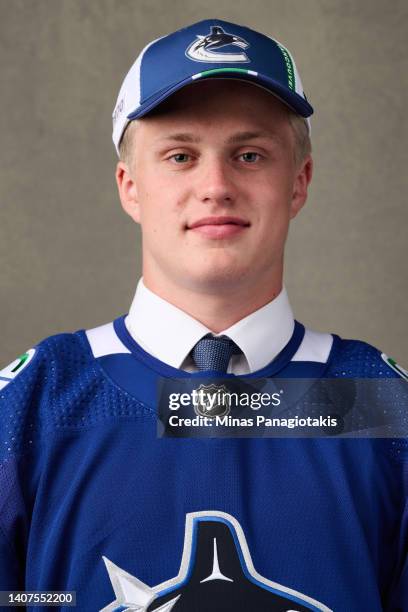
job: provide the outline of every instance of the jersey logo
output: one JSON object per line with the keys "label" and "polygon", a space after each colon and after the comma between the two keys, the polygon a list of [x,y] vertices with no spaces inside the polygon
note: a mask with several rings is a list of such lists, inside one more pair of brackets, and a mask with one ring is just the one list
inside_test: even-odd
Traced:
{"label": "jersey logo", "polygon": [[186,56],[190,59],[201,62],[228,62],[237,63],[244,62],[246,63],[250,61],[245,52],[236,53],[232,52],[217,52],[216,50],[226,46],[234,46],[242,49],[246,49],[250,46],[248,42],[242,38],[233,34],[225,32],[223,28],[219,26],[211,26],[211,32],[205,36],[203,35],[197,35],[197,40],[193,41],[186,50]]}
{"label": "jersey logo", "polygon": [[385,363],[395,371],[404,379],[408,382],[408,371],[403,368],[399,365],[397,364],[395,360],[389,357],[384,353],[382,353],[381,356]]}
{"label": "jersey logo", "polygon": [[218,610],[225,612],[235,612],[239,610],[255,610],[259,612],[282,612],[331,611],[328,607],[311,598],[288,587],[283,586],[260,575],[254,568],[246,539],[240,523],[232,516],[226,513],[215,511],[204,511],[187,514],[183,553],[178,575],[158,585],[151,587],[117,566],[108,559],[103,556],[116,597],[115,601],[99,612],[210,612]]}
{"label": "jersey logo", "polygon": [[35,353],[35,349],[31,348],[26,352],[13,361],[13,362],[6,367],[0,371],[0,390],[6,386],[20,374],[22,370],[26,368],[31,361]]}

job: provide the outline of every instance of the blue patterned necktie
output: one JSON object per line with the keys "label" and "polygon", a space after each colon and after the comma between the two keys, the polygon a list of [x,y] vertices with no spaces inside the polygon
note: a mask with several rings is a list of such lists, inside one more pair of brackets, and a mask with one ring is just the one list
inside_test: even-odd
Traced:
{"label": "blue patterned necktie", "polygon": [[199,371],[211,370],[226,374],[230,359],[233,354],[242,353],[239,348],[229,337],[224,335],[215,337],[211,334],[208,334],[195,344],[192,350],[192,356]]}

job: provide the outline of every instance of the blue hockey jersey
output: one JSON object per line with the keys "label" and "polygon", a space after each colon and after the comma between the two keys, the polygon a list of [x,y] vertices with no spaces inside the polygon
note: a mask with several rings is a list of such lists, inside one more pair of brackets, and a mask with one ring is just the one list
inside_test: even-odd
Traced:
{"label": "blue hockey jersey", "polygon": [[[177,439],[157,437],[156,397],[157,379],[196,376],[164,364],[138,346],[127,330],[124,316],[92,330],[50,336],[28,351],[0,373],[0,590],[75,591],[77,612],[99,611],[182,612],[218,611],[295,612],[329,610],[337,612],[408,612],[408,447],[406,439],[276,438]],[[297,322],[292,338],[277,358],[254,377],[396,379],[405,372],[370,345],[308,330]],[[401,377],[402,404],[408,407],[408,387]]]}

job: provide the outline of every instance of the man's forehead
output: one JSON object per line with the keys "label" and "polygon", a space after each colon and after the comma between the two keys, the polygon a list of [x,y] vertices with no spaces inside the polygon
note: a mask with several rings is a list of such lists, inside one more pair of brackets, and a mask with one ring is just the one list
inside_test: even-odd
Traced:
{"label": "man's forehead", "polygon": [[[187,95],[181,90],[146,116],[137,120],[142,132],[152,135],[155,141],[171,140],[181,142],[198,142],[213,128],[222,130],[224,139],[232,143],[252,139],[279,139],[281,133],[289,123],[289,109],[271,94],[253,85],[240,82],[223,82],[221,92],[213,79],[206,82],[198,83],[185,88]],[[241,95],[236,95],[239,91]]]}
{"label": "man's forehead", "polygon": [[[256,140],[267,140],[280,141],[281,139],[280,135],[272,129],[262,129],[258,130],[255,129],[251,130],[230,130],[229,134],[224,138],[227,144],[238,144],[242,142],[246,142]],[[190,131],[171,131],[159,134],[156,140],[158,142],[169,142],[194,143],[199,143],[203,141],[205,135],[196,130]]]}

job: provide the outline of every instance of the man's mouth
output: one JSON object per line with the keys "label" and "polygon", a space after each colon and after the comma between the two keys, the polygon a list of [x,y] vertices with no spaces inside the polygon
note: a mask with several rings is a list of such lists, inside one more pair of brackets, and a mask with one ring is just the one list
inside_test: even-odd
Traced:
{"label": "man's mouth", "polygon": [[201,234],[209,238],[218,239],[234,236],[241,233],[250,226],[250,223],[243,218],[230,216],[212,216],[203,218],[191,224],[187,225],[187,229]]}

